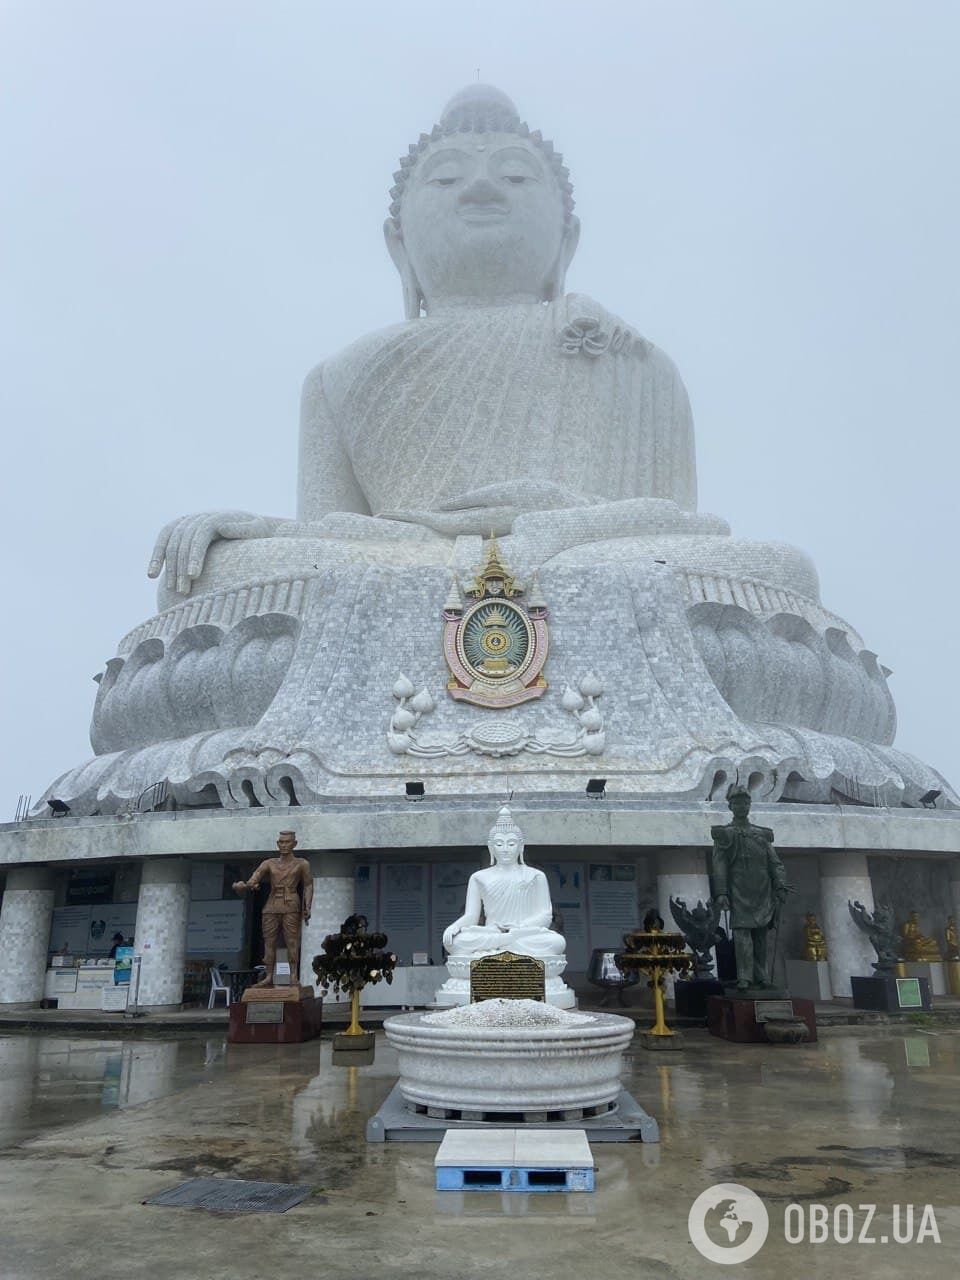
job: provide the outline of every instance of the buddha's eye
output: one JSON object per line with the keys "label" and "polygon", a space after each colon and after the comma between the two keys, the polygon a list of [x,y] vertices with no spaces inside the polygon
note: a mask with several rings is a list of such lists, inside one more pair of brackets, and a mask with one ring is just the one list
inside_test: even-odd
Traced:
{"label": "buddha's eye", "polygon": [[447,187],[452,185],[458,180],[454,177],[436,177],[430,180],[433,185]]}
{"label": "buddha's eye", "polygon": [[513,174],[506,174],[504,176],[509,183],[516,185],[520,185],[530,180],[527,175]]}

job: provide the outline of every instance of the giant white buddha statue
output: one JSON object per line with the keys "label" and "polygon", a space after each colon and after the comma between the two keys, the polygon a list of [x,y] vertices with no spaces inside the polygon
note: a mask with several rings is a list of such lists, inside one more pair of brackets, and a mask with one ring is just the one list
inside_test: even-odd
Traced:
{"label": "giant white buddha statue", "polygon": [[575,994],[562,981],[561,975],[565,967],[565,938],[551,927],[553,910],[546,874],[524,862],[524,837],[508,806],[503,806],[487,838],[491,866],[469,876],[463,914],[449,925],[442,936],[450,976],[436,994],[436,1004],[443,1006],[467,1003],[470,999],[470,964],[483,957],[508,952],[543,961],[546,1001],[564,1008],[575,1006]]}
{"label": "giant white buddha statue", "polygon": [[[178,804],[240,806],[395,793],[414,757],[432,792],[582,789],[583,755],[601,755],[609,790],[707,799],[738,775],[760,798],[914,804],[929,789],[957,799],[935,771],[892,748],[896,716],[883,669],[852,627],[821,604],[816,572],[805,554],[780,543],[736,540],[723,519],[697,513],[694,440],[688,397],[672,361],[634,328],[588,296],[565,293],[565,276],[580,237],[568,171],[552,145],[522,123],[514,104],[497,89],[474,84],[451,99],[438,124],[410,147],[394,177],[385,242],[402,283],[405,319],[359,339],[307,375],[302,404],[296,520],[232,511],[181,516],[160,532],[148,571],[159,578],[158,614],[127,635],[102,673],[91,734],[95,756],[47,790],[80,814],[128,807],[149,783],[164,781]],[[490,534],[499,535],[495,573],[511,572],[550,613],[549,655],[535,702],[508,716],[449,697],[440,620],[455,615],[465,580],[491,557]]]}

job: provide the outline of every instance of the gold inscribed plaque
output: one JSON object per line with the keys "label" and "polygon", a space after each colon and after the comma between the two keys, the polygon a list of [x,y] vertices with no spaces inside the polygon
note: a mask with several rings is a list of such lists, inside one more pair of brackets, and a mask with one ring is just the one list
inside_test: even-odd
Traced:
{"label": "gold inscribed plaque", "polygon": [[529,999],[543,1002],[545,998],[545,970],[544,961],[506,951],[472,961],[470,968],[470,1001],[475,1002],[491,999]]}
{"label": "gold inscribed plaque", "polygon": [[245,1005],[246,1015],[245,1020],[246,1024],[283,1024],[283,1001],[261,1001],[256,1003],[249,1003]]}

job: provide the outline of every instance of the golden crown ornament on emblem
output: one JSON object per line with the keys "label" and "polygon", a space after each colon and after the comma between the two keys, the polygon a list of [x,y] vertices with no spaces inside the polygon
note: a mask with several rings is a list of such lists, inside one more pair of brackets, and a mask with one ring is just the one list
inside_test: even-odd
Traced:
{"label": "golden crown ornament on emblem", "polygon": [[501,559],[496,538],[491,534],[482,563],[472,581],[462,591],[455,575],[442,611],[444,621],[443,646],[445,658],[452,674],[447,687],[451,698],[480,706],[503,708],[541,697],[548,686],[542,674],[548,651],[547,607],[541,592],[538,577],[534,575],[526,603],[517,599],[526,593]]}

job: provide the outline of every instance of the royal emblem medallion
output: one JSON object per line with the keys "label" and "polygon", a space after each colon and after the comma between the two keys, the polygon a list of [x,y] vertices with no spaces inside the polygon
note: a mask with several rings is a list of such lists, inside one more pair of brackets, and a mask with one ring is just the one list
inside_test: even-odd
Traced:
{"label": "royal emblem medallion", "polygon": [[461,596],[461,588],[455,576],[443,609],[444,629],[443,636],[444,656],[452,674],[447,687],[452,698],[485,707],[503,708],[541,697],[548,686],[542,674],[548,651],[547,609],[535,574],[526,604],[517,598],[526,593],[501,560],[495,536],[491,536],[482,565]]}

